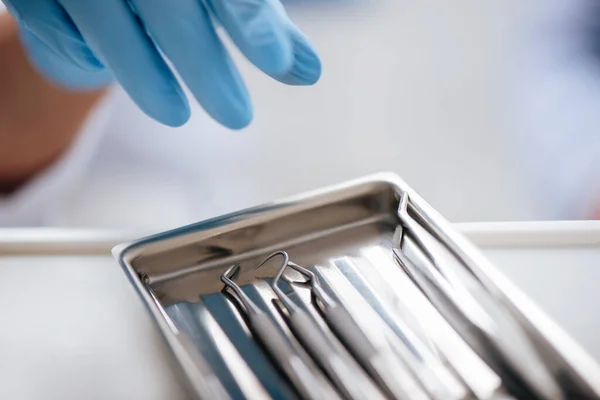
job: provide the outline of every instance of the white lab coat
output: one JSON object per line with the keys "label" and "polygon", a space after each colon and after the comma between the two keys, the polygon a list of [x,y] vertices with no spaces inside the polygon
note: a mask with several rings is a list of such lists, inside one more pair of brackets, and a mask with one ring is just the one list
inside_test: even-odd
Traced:
{"label": "white lab coat", "polygon": [[[243,164],[246,152],[251,150],[251,141],[246,133],[227,131],[216,124],[196,105],[191,121],[184,128],[172,129],[161,125],[142,114],[120,88],[115,88],[91,114],[75,142],[62,158],[16,193],[0,200],[0,227],[13,226],[42,226],[81,227],[158,230],[194,222],[227,212],[254,205],[252,191],[238,167]],[[244,190],[244,196],[235,196],[236,190]],[[227,159],[236,161],[227,164]]]}

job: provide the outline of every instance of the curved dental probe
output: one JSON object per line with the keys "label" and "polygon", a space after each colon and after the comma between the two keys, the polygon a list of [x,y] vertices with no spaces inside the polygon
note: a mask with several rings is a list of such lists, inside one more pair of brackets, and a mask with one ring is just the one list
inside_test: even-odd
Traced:
{"label": "curved dental probe", "polygon": [[221,280],[225,285],[222,291],[223,292],[228,289],[232,290],[245,310],[246,314],[255,313],[259,313],[261,312],[257,305],[253,302],[243,290],[233,281],[238,275],[241,268],[239,264],[235,264],[227,269],[221,276]]}
{"label": "curved dental probe", "polygon": [[240,267],[237,263],[225,271],[220,277],[225,286],[222,291],[229,289],[233,291],[245,309],[248,328],[257,341],[262,345],[282,371],[287,376],[302,398],[306,400],[318,400],[325,394],[328,398],[339,399],[334,390],[328,383],[308,367],[298,353],[296,348],[289,342],[285,335],[272,319],[251,300],[243,291],[240,286],[233,281],[239,272]]}
{"label": "curved dental probe", "polygon": [[288,266],[308,279],[306,283],[310,286],[311,293],[313,300],[319,307],[321,309],[325,307],[333,307],[337,305],[331,296],[329,296],[320,284],[318,278],[312,271],[293,262],[288,262]]}
{"label": "curved dental probe", "polygon": [[278,256],[282,256],[282,262],[275,276],[271,285],[272,289],[275,293],[279,300],[288,311],[295,310],[297,307],[281,289],[278,284],[281,279],[286,268],[290,261],[288,253],[284,251],[278,251],[271,254],[265,259],[254,269],[257,270],[264,266],[268,262],[272,259]]}
{"label": "curved dental probe", "polygon": [[[275,257],[281,256],[283,261],[270,286],[278,298],[273,300],[278,310],[283,316],[294,335],[302,345],[327,375],[345,399],[354,400],[364,399],[385,400],[384,396],[377,386],[371,381],[359,365],[353,362],[331,338],[321,328],[310,313],[294,303],[284,291],[278,286],[287,267],[291,267],[302,274],[311,278],[312,285],[318,282],[314,274],[300,266],[289,261],[289,255],[284,251],[278,251],[266,258],[256,269]],[[319,292],[319,297],[323,296],[324,302],[330,300],[325,293]]]}

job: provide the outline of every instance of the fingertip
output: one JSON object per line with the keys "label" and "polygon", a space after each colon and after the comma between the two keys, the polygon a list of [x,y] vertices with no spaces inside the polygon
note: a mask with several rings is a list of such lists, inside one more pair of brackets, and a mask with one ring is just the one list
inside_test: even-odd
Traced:
{"label": "fingertip", "polygon": [[191,116],[191,112],[189,106],[187,102],[178,106],[173,107],[162,115],[158,116],[159,121],[166,125],[170,127],[177,128],[182,126],[186,124],[189,120]]}
{"label": "fingertip", "polygon": [[183,90],[176,79],[165,64],[165,68],[157,74],[157,71],[151,68],[139,71],[137,76],[121,72],[119,82],[132,99],[144,113],[161,123],[170,127],[179,127],[187,123],[191,116],[191,111],[189,102]]}
{"label": "fingertip", "polygon": [[291,72],[298,80],[303,85],[314,85],[320,80],[322,73],[322,63],[320,58],[316,52],[312,52],[309,54],[305,54],[302,56],[297,56],[294,66]]}
{"label": "fingertip", "polygon": [[299,32],[294,32],[293,37],[293,43],[294,47],[293,56],[294,60],[291,69],[285,74],[278,78],[281,82],[292,85],[306,86],[313,85],[318,82],[322,74],[322,62],[317,52],[310,42]]}
{"label": "fingertip", "polygon": [[208,0],[210,7],[223,22],[226,29],[242,52],[255,66],[265,73],[271,76],[283,75],[291,69],[294,59],[292,38],[289,32],[287,19],[282,17],[280,10],[269,1],[261,0],[253,0],[224,2]]}
{"label": "fingertip", "polygon": [[158,101],[151,104],[139,104],[140,108],[148,115],[159,122],[167,126],[175,128],[185,125],[191,117],[191,112],[189,104],[186,98],[179,95],[176,90],[174,94],[165,96],[159,96]]}
{"label": "fingertip", "polygon": [[292,41],[290,37],[282,32],[273,31],[271,40],[256,44],[253,47],[254,58],[253,62],[265,73],[272,76],[282,75],[290,71],[294,63],[294,50]]}
{"label": "fingertip", "polygon": [[241,130],[249,126],[253,119],[253,109],[250,104],[246,104],[245,106],[234,111],[233,111],[223,118],[219,122],[228,128],[235,131]]}

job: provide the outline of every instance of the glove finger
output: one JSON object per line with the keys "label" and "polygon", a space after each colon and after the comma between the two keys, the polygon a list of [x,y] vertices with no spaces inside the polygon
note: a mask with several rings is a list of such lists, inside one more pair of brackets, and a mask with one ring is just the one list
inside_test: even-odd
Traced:
{"label": "glove finger", "polygon": [[285,84],[291,85],[302,86],[313,85],[319,80],[322,72],[322,66],[321,61],[316,51],[304,34],[302,34],[294,25],[291,28],[292,33],[294,61],[291,70],[287,73],[281,76],[277,76],[274,78]]}
{"label": "glove finger", "polygon": [[189,119],[190,111],[186,98],[174,75],[143,28],[127,3],[122,0],[61,0],[63,7],[67,10],[91,49],[110,70],[129,95],[146,114],[169,126],[180,126]]}
{"label": "glove finger", "polygon": [[207,0],[207,4],[226,30],[236,45],[249,60],[261,70],[272,77],[281,76],[288,72],[292,66],[293,60],[292,42],[287,23],[271,0]]}
{"label": "glove finger", "polygon": [[237,69],[215,31],[208,12],[198,0],[179,0],[165,4],[164,0],[131,0],[147,31],[163,52],[170,59],[182,78],[204,109],[219,122],[230,128],[239,129],[249,124],[252,118],[252,110],[248,93]]}
{"label": "glove finger", "polygon": [[12,4],[9,8],[21,27],[35,35],[61,57],[85,70],[102,70],[103,66],[97,59],[86,44],[77,28],[69,16],[61,6],[53,0],[40,1],[20,3],[16,6]]}
{"label": "glove finger", "polygon": [[95,90],[103,87],[109,84],[112,80],[111,72],[104,68],[91,71],[92,70],[83,69],[61,56],[35,35],[27,29],[24,28],[20,30],[20,37],[26,48],[28,57],[31,63],[46,79],[55,84],[73,91],[82,91]]}
{"label": "glove finger", "polygon": [[291,69],[285,74],[281,76],[275,76],[275,79],[285,84],[292,85],[311,85],[316,83],[320,78],[322,70],[322,65],[318,54],[308,39],[294,23],[290,19],[282,3],[277,0],[273,0],[273,5],[279,14],[281,19],[286,22],[293,44],[293,64]]}

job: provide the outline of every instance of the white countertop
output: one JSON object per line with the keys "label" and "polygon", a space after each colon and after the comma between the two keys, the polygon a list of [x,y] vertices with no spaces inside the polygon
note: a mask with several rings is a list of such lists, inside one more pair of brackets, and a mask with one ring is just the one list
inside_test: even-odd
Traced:
{"label": "white countertop", "polygon": [[[132,237],[123,234],[65,231],[0,231],[0,314],[4,319],[0,333],[1,375],[0,398],[21,399],[146,399],[186,399],[168,362],[168,353],[140,301],[109,252],[111,246]],[[600,360],[600,314],[596,310],[599,298],[597,286],[600,281],[600,222],[583,223],[470,224],[459,226],[508,277],[519,286],[582,345]],[[74,240],[79,243],[75,246],[65,245]]]}

